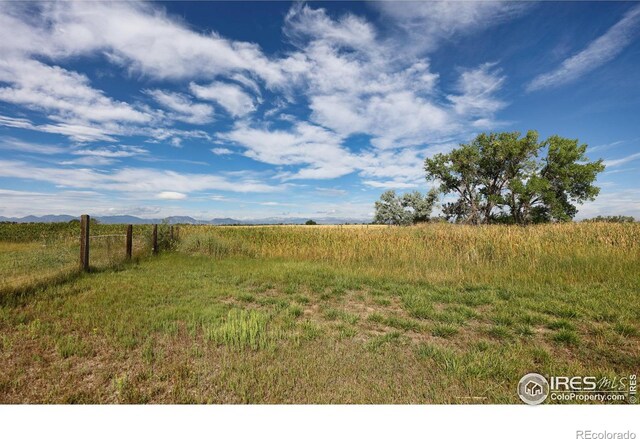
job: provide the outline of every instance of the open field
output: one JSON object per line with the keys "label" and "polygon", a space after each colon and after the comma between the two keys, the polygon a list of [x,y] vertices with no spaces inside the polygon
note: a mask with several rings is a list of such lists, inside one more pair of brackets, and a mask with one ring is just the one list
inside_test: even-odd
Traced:
{"label": "open field", "polygon": [[[436,224],[419,227],[233,227],[181,226],[177,250],[125,264],[120,263],[3,301],[0,316],[0,403],[36,402],[375,403],[519,403],[514,386],[526,372],[611,377],[639,372],[640,360],[640,224],[602,224],[594,223],[515,227],[499,226],[471,227]],[[59,266],[58,260],[33,242],[14,242],[0,241],[0,256],[18,251],[33,257],[25,275]],[[3,256],[0,260],[0,273],[14,273]],[[74,263],[78,253],[71,249]]]}

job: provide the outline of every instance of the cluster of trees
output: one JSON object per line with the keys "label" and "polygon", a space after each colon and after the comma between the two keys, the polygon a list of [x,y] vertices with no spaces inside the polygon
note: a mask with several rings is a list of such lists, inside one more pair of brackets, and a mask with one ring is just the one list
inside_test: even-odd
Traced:
{"label": "cluster of trees", "polygon": [[397,225],[409,225],[429,221],[433,208],[438,197],[437,191],[433,190],[424,195],[417,191],[398,196],[392,189],[382,194],[380,200],[375,202],[375,212],[374,223],[380,224]]}
{"label": "cluster of trees", "polygon": [[635,222],[635,218],[632,216],[624,216],[620,215],[616,216],[600,216],[600,215],[593,218],[583,220],[583,222],[596,222],[619,223],[631,223]]}
{"label": "cluster of trees", "polygon": [[[519,132],[512,132],[481,134],[471,141],[446,154],[439,154],[425,160],[426,179],[439,184],[438,190],[424,196],[416,192],[399,197],[392,191],[385,192],[376,204],[375,222],[387,224],[408,224],[423,221],[428,221],[439,192],[448,200],[441,206],[444,217],[449,221],[471,224],[484,224],[497,223],[526,224],[556,221],[570,221],[578,211],[576,205],[595,198],[600,190],[594,185],[597,175],[605,169],[602,160],[589,162],[585,154],[587,146],[574,139],[552,136],[545,140],[539,140],[537,132],[531,130],[522,138]],[[412,200],[419,200],[418,209]]]}

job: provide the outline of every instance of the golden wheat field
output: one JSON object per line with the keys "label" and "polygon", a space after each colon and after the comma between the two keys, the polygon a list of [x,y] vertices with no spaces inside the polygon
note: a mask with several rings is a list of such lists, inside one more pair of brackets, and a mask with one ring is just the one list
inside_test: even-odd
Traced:
{"label": "golden wheat field", "polygon": [[638,286],[639,279],[634,273],[640,265],[640,224],[570,223],[524,227],[516,226],[471,226],[444,224],[432,224],[410,227],[370,225],[324,226],[270,226],[236,227],[181,226],[182,246],[190,251],[199,251],[215,255],[245,255],[254,257],[320,261],[349,267],[361,274],[391,276],[406,280],[454,283],[510,282],[537,283],[622,283]]}

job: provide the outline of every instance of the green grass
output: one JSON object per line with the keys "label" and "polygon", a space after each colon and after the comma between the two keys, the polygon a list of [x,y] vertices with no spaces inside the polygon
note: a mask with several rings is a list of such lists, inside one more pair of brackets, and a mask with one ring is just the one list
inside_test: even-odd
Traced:
{"label": "green grass", "polygon": [[446,324],[439,324],[434,327],[432,331],[433,336],[446,338],[451,337],[458,333],[458,329],[454,326]]}
{"label": "green grass", "polygon": [[[621,243],[622,252],[610,247],[635,237],[635,229],[563,228],[566,237],[555,227],[527,229],[477,229],[478,260],[468,257],[470,230],[451,227],[449,243],[465,256],[445,253],[444,244],[430,240],[446,231],[439,226],[433,230],[420,228],[345,229],[312,227],[303,232],[297,228],[187,228],[177,250],[123,265],[106,266],[89,274],[60,279],[59,283],[33,285],[29,295],[0,303],[0,403],[37,402],[90,403],[520,403],[513,389],[522,375],[533,371],[545,374],[615,376],[636,372],[640,359],[640,304],[637,274],[639,244]],[[24,252],[35,260],[39,243],[0,243],[0,249]],[[48,265],[54,274],[56,265],[44,259],[25,269],[27,286]],[[504,235],[511,235],[512,252],[518,263],[486,260],[507,253]],[[342,256],[342,252],[360,238],[363,254]],[[410,256],[396,261],[380,250],[397,251],[392,242]],[[599,259],[604,268],[595,268],[590,258],[615,254],[619,259]],[[492,254],[483,250],[490,237],[496,240]],[[564,273],[550,283],[548,275],[561,267]],[[601,278],[607,267],[622,277]],[[476,278],[461,269],[468,265],[470,272],[486,270]],[[213,240],[196,235],[203,230],[216,236]],[[550,261],[562,251],[563,261]],[[379,232],[380,243],[369,239]],[[620,267],[637,268],[623,274]],[[629,237],[614,234],[628,230]],[[297,240],[295,247],[283,239]]]}
{"label": "green grass", "polygon": [[228,313],[224,322],[222,325],[203,325],[203,331],[205,339],[236,349],[250,348],[255,350],[262,349],[272,346],[277,337],[274,333],[268,330],[268,325],[270,318],[268,314],[252,310],[249,311],[234,309]]}

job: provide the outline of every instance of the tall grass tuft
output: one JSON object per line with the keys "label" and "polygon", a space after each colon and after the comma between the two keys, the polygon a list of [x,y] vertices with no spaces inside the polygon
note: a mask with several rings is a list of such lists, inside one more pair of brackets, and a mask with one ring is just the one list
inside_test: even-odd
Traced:
{"label": "tall grass tuft", "polygon": [[222,325],[205,325],[203,328],[205,338],[213,341],[218,344],[225,345],[238,350],[249,348],[255,350],[268,348],[273,346],[278,337],[278,333],[274,331],[269,331],[268,327],[270,319],[267,314],[253,310],[232,309],[228,313],[224,322]]}

